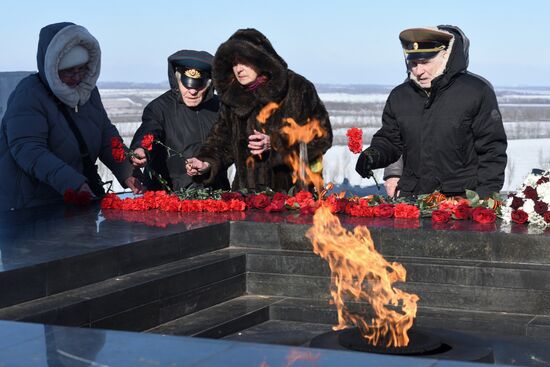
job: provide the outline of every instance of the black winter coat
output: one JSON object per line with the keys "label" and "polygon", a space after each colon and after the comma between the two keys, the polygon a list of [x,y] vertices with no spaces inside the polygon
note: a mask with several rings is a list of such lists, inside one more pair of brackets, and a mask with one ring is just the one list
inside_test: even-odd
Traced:
{"label": "black winter coat", "polygon": [[[142,118],[142,124],[136,132],[131,145],[132,149],[140,147],[143,137],[147,134],[152,134],[165,145],[183,154],[183,157],[173,156],[168,158],[167,149],[155,143],[149,158],[149,164],[153,170],[167,180],[170,187],[175,190],[185,189],[193,187],[202,187],[205,176],[196,176],[192,178],[186,174],[185,159],[196,156],[202,144],[206,139],[218,116],[219,106],[219,99],[215,96],[211,87],[200,105],[193,108],[187,107],[183,102],[174,73],[172,63],[178,59],[188,57],[187,51],[180,51],[168,57],[168,75],[171,89],[152,101],[145,107]],[[220,170],[217,176],[207,185],[215,189],[229,189],[229,183],[226,170]],[[147,176],[143,178],[148,189],[162,189],[155,177],[151,180]]]}
{"label": "black winter coat", "polygon": [[[452,27],[439,27],[454,34],[447,65],[444,73],[433,80],[431,90],[429,94],[411,79],[395,88],[389,95],[383,114],[383,126],[372,138],[371,145],[367,150],[375,149],[379,154],[372,168],[382,168],[396,161],[403,154],[403,172],[398,187],[403,195],[431,193],[436,190],[448,195],[461,195],[468,189],[477,191],[481,196],[486,196],[493,192],[499,192],[502,187],[507,159],[506,153],[507,141],[495,94],[490,84],[482,78],[467,72],[468,56],[468,41],[459,29]],[[365,151],[358,161],[357,171],[361,174],[361,166]]]}
{"label": "black winter coat", "polygon": [[[308,157],[310,164],[321,164],[323,155],[332,145],[332,130],[327,112],[312,83],[287,68],[287,64],[275,51],[266,37],[255,29],[245,29],[238,31],[219,47],[214,58],[213,67],[214,84],[221,97],[220,117],[207,141],[197,157],[211,164],[211,173],[215,174],[219,171],[234,163],[236,168],[236,174],[232,186],[232,190],[247,189],[263,190],[268,187],[276,191],[288,191],[293,185],[292,170],[284,161],[291,151],[298,151],[298,145],[288,146],[288,138],[279,131],[287,124],[282,120],[292,118],[300,125],[306,124],[309,119],[317,119],[321,127],[326,133],[324,137],[317,137],[308,144]],[[267,76],[269,81],[253,91],[246,90],[235,79],[232,69],[234,61],[238,58],[258,69],[258,74]],[[251,156],[248,146],[248,138],[255,129],[270,136],[272,149],[260,157]],[[258,121],[257,114],[270,102],[276,102],[279,106],[263,125]]]}

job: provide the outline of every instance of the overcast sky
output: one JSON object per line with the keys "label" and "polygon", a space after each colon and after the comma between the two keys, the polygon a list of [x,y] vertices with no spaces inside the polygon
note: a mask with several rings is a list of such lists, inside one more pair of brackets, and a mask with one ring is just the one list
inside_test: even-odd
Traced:
{"label": "overcast sky", "polygon": [[550,0],[470,0],[452,1],[344,0],[334,1],[312,0],[283,0],[268,2],[259,0],[141,1],[114,0],[108,1],[2,0],[0,7],[2,18],[0,25],[0,71],[35,70],[38,33],[44,25],[62,21],[70,21],[84,26],[98,39],[102,48],[102,70],[100,81],[162,82],[166,80],[166,57],[179,49],[200,49],[215,53],[217,47],[239,28],[255,27],[269,38],[277,51],[287,62],[290,68],[316,83],[397,85],[405,78],[405,69],[398,34],[405,28],[443,24],[458,25],[470,39],[470,70],[483,76],[497,86],[550,86],[550,20]]}

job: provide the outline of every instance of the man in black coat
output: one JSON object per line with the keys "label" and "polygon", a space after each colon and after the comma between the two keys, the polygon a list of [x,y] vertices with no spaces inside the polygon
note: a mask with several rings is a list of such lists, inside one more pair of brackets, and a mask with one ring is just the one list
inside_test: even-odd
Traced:
{"label": "man in black coat", "polygon": [[494,91],[486,80],[467,71],[469,41],[457,26],[439,26],[435,28],[416,28],[404,30],[399,36],[405,53],[409,79],[392,90],[385,105],[382,128],[373,136],[370,147],[361,153],[355,169],[364,177],[371,177],[372,169],[385,167],[403,157],[403,171],[398,186],[401,196],[431,193],[437,190],[446,195],[461,195],[468,189],[477,191],[482,198],[502,189],[507,158],[506,154],[507,140]]}
{"label": "man in black coat", "polygon": [[[136,132],[131,145],[136,155],[132,160],[133,165],[139,169],[149,164],[152,170],[164,178],[173,190],[178,190],[203,187],[204,177],[200,176],[191,177],[186,174],[185,160],[196,155],[218,117],[219,105],[219,100],[214,93],[211,80],[211,73],[213,56],[206,51],[181,50],[168,57],[168,76],[171,89],[152,101],[145,107],[142,118],[142,124]],[[227,171],[223,169],[209,185],[215,189],[229,189]],[[151,134],[165,146],[155,143],[151,152],[147,152],[141,145],[143,139],[147,134]],[[159,189],[163,188],[155,177],[144,182],[149,189]]]}

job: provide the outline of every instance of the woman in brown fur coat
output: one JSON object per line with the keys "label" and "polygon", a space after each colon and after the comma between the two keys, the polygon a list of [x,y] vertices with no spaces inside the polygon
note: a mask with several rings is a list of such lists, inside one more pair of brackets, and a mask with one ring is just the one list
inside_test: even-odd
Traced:
{"label": "woman in brown fur coat", "polygon": [[262,190],[270,188],[276,191],[288,191],[293,185],[292,170],[289,164],[289,156],[297,156],[299,147],[291,136],[289,140],[288,130],[294,128],[302,132],[312,132],[312,140],[307,143],[307,153],[309,169],[319,172],[322,168],[322,156],[332,145],[332,130],[327,112],[312,83],[303,77],[288,69],[286,62],[278,55],[267,38],[256,29],[240,29],[218,48],[213,61],[213,81],[222,101],[219,118],[197,157],[188,159],[186,167],[189,175],[207,175],[212,179],[219,170],[224,170],[234,163],[236,167],[236,174],[232,186],[233,190],[245,189]]}

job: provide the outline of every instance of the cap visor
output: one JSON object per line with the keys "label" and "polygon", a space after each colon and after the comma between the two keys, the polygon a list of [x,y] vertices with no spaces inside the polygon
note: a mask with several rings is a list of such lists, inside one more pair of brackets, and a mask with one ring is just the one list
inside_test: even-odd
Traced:
{"label": "cap visor", "polygon": [[196,79],[184,76],[182,76],[181,81],[184,87],[188,89],[203,89],[207,82],[207,79],[203,78],[198,78]]}
{"label": "cap visor", "polygon": [[419,52],[415,53],[411,53],[407,54],[406,59],[408,61],[423,60],[430,59],[434,57],[439,53],[437,52]]}

